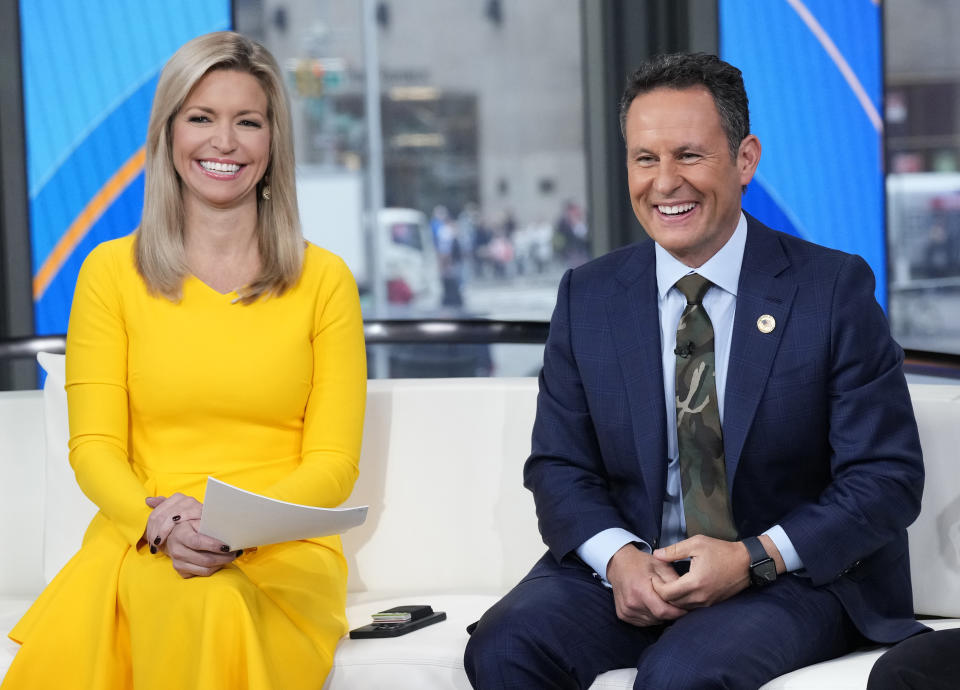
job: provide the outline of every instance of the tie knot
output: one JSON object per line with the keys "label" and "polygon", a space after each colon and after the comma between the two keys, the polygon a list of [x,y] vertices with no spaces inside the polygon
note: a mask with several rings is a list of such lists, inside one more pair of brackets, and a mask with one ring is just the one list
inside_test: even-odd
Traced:
{"label": "tie knot", "polygon": [[695,273],[692,273],[685,276],[676,282],[675,286],[686,298],[688,305],[701,304],[703,297],[707,291],[713,284],[707,279]]}

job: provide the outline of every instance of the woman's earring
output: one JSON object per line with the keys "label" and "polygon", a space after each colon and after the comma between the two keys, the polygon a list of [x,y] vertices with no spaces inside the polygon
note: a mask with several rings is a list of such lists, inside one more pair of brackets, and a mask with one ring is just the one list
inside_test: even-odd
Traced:
{"label": "woman's earring", "polygon": [[271,199],[271,192],[269,184],[264,184],[261,191],[261,196],[263,200],[267,201]]}

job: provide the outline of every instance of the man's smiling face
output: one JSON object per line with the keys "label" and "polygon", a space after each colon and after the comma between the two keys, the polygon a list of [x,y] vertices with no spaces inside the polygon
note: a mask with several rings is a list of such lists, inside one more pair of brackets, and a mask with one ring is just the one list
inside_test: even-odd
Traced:
{"label": "man's smiling face", "polygon": [[741,142],[736,157],[731,157],[728,141],[712,96],[704,86],[680,89],[658,88],[635,97],[626,114],[624,132],[626,141],[628,182],[632,205],[637,218],[650,237],[679,260],[690,267],[699,267],[715,254],[733,234],[739,219],[742,188],[751,180],[760,158],[760,143],[755,136],[749,135]]}

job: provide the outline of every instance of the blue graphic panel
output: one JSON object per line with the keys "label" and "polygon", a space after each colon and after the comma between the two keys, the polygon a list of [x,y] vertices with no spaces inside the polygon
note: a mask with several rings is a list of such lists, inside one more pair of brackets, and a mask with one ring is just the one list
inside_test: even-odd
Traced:
{"label": "blue graphic panel", "polygon": [[35,302],[35,329],[38,334],[65,334],[78,272],[88,253],[101,242],[129,234],[135,229],[139,221],[143,200],[144,177],[142,172],[110,206],[85,235],[56,274],[42,295]]}
{"label": "blue graphic panel", "polygon": [[[65,333],[78,268],[91,248],[102,241],[128,234],[139,224],[143,190],[142,170],[135,170],[125,178],[117,174],[143,147],[153,94],[161,68],[178,47],[199,34],[231,28],[231,0],[166,0],[157,3],[138,0],[20,0],[24,108],[36,325],[37,334]],[[114,199],[91,223],[77,223],[78,242],[67,255],[60,258],[52,255],[70,228],[108,183],[125,180]]]}
{"label": "blue graphic panel", "polygon": [[877,278],[877,300],[886,306],[886,274],[882,142],[882,62],[879,4],[863,0],[840,2],[833,0],[722,0],[719,4],[721,57],[742,70],[750,102],[752,132],[758,136],[763,148],[759,170],[744,199],[744,208],[769,225],[821,244],[857,254],[869,263]]}
{"label": "blue graphic panel", "polygon": [[[105,117],[102,123],[77,144],[69,156],[56,167],[48,179],[30,198],[30,209],[32,225],[33,273],[37,273],[65,231],[93,197],[110,178],[145,143],[146,127],[158,78],[156,74]],[[135,209],[134,222],[116,236],[128,234],[139,222],[140,209]]]}

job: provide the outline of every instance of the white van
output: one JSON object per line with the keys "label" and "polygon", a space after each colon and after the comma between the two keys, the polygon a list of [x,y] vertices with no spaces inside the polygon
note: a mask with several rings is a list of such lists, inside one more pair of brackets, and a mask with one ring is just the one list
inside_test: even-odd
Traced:
{"label": "white van", "polygon": [[381,210],[378,217],[383,259],[383,275],[387,287],[386,292],[388,304],[407,304],[418,310],[432,310],[437,308],[441,301],[441,282],[439,264],[431,231],[425,214],[414,209],[388,208]]}
{"label": "white van", "polygon": [[[435,310],[441,303],[441,285],[439,265],[431,232],[425,214],[415,209],[395,208],[382,209],[378,215],[379,271],[371,271],[373,248],[364,224],[363,181],[359,172],[329,171],[299,166],[297,173],[297,191],[304,236],[310,241],[333,252],[345,260],[359,285],[366,313],[372,306],[379,316],[387,316],[396,311]],[[378,274],[383,283],[386,305],[373,305],[373,277]]]}

